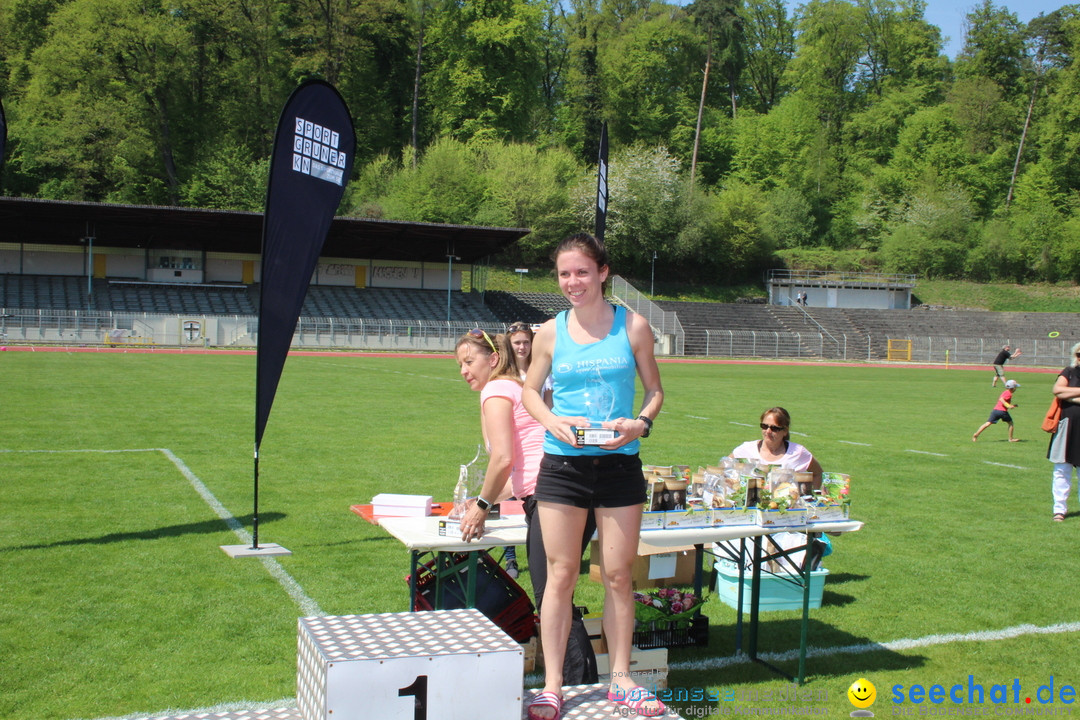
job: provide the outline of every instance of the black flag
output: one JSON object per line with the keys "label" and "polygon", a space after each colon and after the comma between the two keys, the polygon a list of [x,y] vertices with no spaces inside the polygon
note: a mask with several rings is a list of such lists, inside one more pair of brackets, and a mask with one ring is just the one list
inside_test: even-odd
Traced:
{"label": "black flag", "polygon": [[602,124],[601,136],[599,146],[596,212],[595,223],[595,237],[603,242],[605,233],[607,212],[608,192],[608,150],[607,123]]}
{"label": "black flag", "polygon": [[0,172],[3,168],[6,146],[6,122],[2,102],[0,100]]}
{"label": "black flag", "polygon": [[254,547],[258,547],[258,459],[259,447],[309,283],[352,169],[355,147],[355,135],[350,113],[340,94],[330,85],[314,79],[305,83],[295,90],[285,105],[278,123],[271,163],[263,230],[260,288],[256,390]]}

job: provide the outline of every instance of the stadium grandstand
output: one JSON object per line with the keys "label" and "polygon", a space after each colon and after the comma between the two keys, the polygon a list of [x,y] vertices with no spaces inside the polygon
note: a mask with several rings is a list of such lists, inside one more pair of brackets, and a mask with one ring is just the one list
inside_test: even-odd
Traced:
{"label": "stadium grandstand", "polygon": [[[6,229],[0,248],[0,341],[10,343],[148,344],[211,347],[253,347],[257,341],[259,295],[258,270],[262,215],[251,213],[59,202],[0,197],[0,222]],[[660,355],[675,355],[966,363],[987,364],[1004,343],[1024,348],[1024,364],[1060,366],[1080,329],[1080,316],[1070,313],[1010,313],[909,307],[915,277],[794,276],[787,270],[770,277],[770,303],[653,302],[620,278],[613,278],[612,299],[650,318]],[[517,321],[541,323],[569,305],[556,293],[462,290],[462,269],[482,279],[486,262],[529,232],[525,229],[473,227],[336,218],[302,308],[294,346],[309,347],[446,351],[459,334],[475,326],[496,332]],[[809,288],[810,305],[791,301],[800,288]],[[842,307],[846,291],[854,301],[880,307]]]}

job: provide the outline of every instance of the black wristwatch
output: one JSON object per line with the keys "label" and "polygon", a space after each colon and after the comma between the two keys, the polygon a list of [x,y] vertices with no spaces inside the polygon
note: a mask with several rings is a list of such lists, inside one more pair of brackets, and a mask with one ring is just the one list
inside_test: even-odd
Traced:
{"label": "black wristwatch", "polygon": [[477,507],[484,511],[488,511],[492,507],[492,503],[489,502],[482,497],[478,496],[475,502]]}
{"label": "black wristwatch", "polygon": [[646,430],[642,433],[640,437],[645,438],[650,436],[653,425],[653,421],[649,418],[643,415],[639,415],[637,419],[645,422],[646,426]]}

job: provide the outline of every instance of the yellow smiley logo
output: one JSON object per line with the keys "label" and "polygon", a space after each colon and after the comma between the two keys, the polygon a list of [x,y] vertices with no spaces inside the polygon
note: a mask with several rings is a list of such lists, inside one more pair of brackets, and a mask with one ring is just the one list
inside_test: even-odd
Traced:
{"label": "yellow smiley logo", "polygon": [[876,699],[876,688],[870,681],[864,678],[860,678],[851,685],[848,690],[848,697],[850,701],[856,708],[865,709],[872,705]]}

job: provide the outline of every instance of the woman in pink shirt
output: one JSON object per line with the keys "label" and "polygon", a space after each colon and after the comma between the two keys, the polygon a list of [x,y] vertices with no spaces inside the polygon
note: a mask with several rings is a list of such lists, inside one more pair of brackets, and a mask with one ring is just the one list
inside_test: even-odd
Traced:
{"label": "woman in pink shirt", "polygon": [[460,338],[456,350],[456,356],[462,376],[473,390],[481,393],[481,430],[489,455],[483,486],[476,500],[461,520],[462,538],[468,542],[483,535],[487,507],[514,495],[523,500],[534,493],[538,468],[542,453],[544,429],[521,405],[522,385],[513,350],[506,335],[496,335],[494,339],[483,330],[475,329]]}

